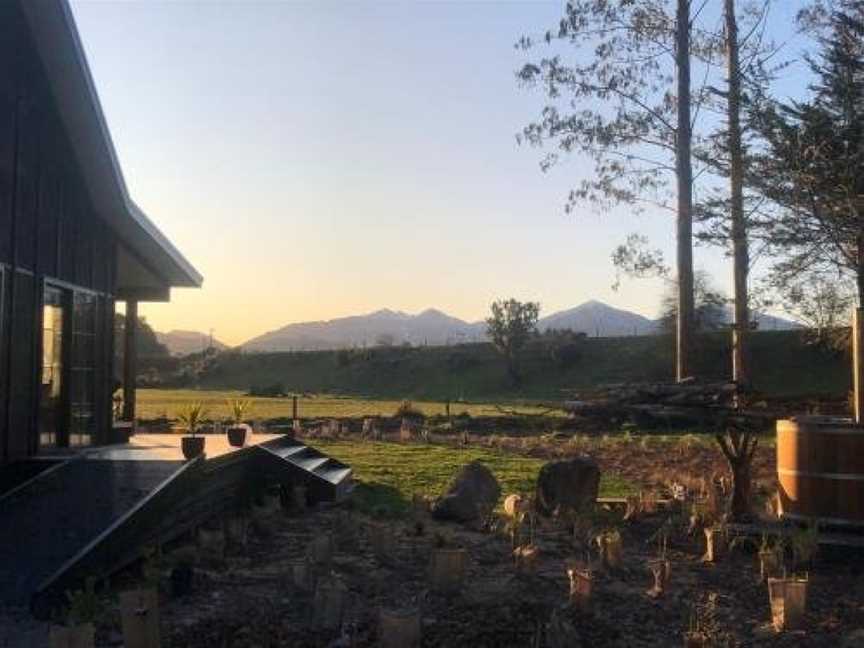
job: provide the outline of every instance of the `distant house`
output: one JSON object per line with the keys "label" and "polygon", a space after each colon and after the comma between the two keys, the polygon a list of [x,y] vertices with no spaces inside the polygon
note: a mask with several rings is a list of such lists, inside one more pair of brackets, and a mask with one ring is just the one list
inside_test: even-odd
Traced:
{"label": "distant house", "polygon": [[[199,287],[203,278],[130,199],[67,1],[63,0],[3,0],[0,4],[0,465],[31,456],[50,448],[104,444],[109,440],[112,418],[113,368],[113,321],[116,302],[124,302],[133,322],[139,301],[168,301],[171,287]],[[134,418],[134,327],[128,327],[125,337],[125,417]]]}

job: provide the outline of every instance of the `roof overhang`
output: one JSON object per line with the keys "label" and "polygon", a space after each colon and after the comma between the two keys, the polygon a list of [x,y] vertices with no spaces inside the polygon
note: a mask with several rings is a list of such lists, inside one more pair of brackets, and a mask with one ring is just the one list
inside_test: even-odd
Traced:
{"label": "roof overhang", "polygon": [[34,41],[91,199],[98,214],[115,232],[123,249],[118,250],[118,293],[160,287],[166,296],[171,287],[200,287],[203,279],[200,274],[130,198],[72,14],[67,0],[20,0],[20,6],[31,30]]}

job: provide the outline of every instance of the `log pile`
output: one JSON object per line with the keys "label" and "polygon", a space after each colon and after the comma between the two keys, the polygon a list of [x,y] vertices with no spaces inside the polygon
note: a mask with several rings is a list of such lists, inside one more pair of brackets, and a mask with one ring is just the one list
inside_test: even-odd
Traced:
{"label": "log pile", "polygon": [[[640,427],[682,427],[693,426],[708,427],[733,413],[740,415],[735,409],[736,396],[741,394],[738,385],[732,382],[720,382],[702,383],[694,381],[684,381],[680,383],[624,383],[603,386],[593,391],[580,393],[573,399],[562,402],[562,408],[571,415],[614,423],[630,422]],[[771,415],[767,410],[753,415],[760,418]]]}

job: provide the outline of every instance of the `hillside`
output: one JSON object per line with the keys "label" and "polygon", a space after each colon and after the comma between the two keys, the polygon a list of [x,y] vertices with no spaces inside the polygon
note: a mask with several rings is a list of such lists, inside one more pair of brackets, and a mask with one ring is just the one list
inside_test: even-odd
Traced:
{"label": "hillside", "polygon": [[222,350],[228,348],[225,344],[214,338],[212,340],[208,334],[194,331],[182,330],[173,330],[166,332],[155,332],[158,342],[168,349],[169,353],[174,356],[178,356],[187,355],[191,353],[198,353],[205,349],[212,344],[215,349]]}
{"label": "hillside", "polygon": [[[552,399],[564,398],[574,390],[608,382],[672,380],[672,337],[663,335],[613,338],[587,338],[558,347],[547,338],[537,338],[525,355],[523,386],[515,388],[506,381],[503,361],[489,343],[434,347],[386,347],[333,351],[254,354],[226,351],[207,363],[198,380],[201,387],[219,389],[248,389],[252,386],[280,385],[287,391],[325,392],[392,398],[493,400],[518,397]],[[798,331],[758,331],[751,337],[755,387],[776,395],[795,395],[812,393],[842,395],[850,388],[848,358],[803,345]],[[722,379],[731,374],[729,334],[714,333],[701,336],[696,373],[702,377]]]}

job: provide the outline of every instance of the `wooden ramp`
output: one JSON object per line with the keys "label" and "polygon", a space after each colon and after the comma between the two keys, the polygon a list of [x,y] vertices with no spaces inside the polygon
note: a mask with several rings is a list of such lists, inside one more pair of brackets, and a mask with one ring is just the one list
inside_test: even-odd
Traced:
{"label": "wooden ramp", "polygon": [[34,613],[43,618],[62,602],[65,591],[79,586],[87,577],[104,578],[138,559],[145,547],[160,545],[187,532],[238,503],[243,484],[264,476],[270,484],[289,485],[306,484],[312,502],[339,501],[352,490],[352,469],[290,438],[270,435],[256,435],[245,448],[231,448],[223,436],[207,437],[206,455],[185,463],[179,451],[179,435],[138,435],[128,444],[89,450],[60,463],[0,498],[0,528],[11,531],[0,534],[0,603],[31,604]]}

